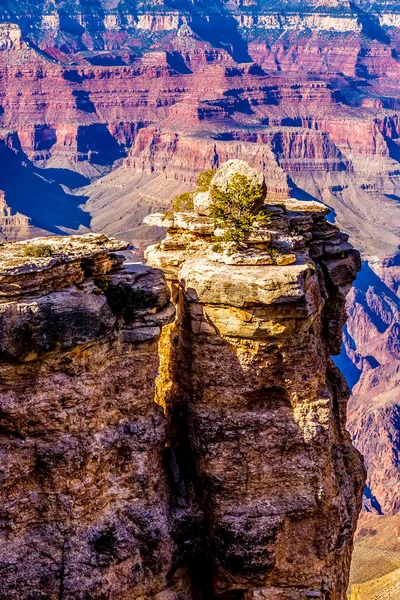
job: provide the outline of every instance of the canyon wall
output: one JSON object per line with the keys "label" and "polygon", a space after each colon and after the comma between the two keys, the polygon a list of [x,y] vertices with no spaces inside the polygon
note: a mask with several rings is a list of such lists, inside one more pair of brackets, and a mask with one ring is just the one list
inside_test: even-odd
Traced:
{"label": "canyon wall", "polygon": [[400,359],[399,336],[400,307],[399,290],[399,260],[397,256],[391,259],[370,264],[365,263],[358,279],[357,289],[351,291],[349,295],[349,320],[346,328],[344,340],[348,356],[354,369],[353,375],[356,382],[350,404],[349,428],[357,445],[364,455],[368,469],[367,489],[364,503],[366,511],[384,515],[397,515],[399,508],[399,497],[400,485],[398,452],[400,447],[399,428],[399,387]]}
{"label": "canyon wall", "polygon": [[[391,256],[397,248],[397,217],[385,218],[391,212],[398,213],[396,201],[400,189],[398,92],[400,37],[396,24],[379,26],[382,30],[345,30],[332,20],[332,28],[321,24],[323,14],[303,28],[297,22],[305,19],[305,9],[285,18],[276,12],[280,27],[252,24],[256,16],[255,8],[237,6],[233,11],[236,30],[224,42],[213,34],[214,16],[199,22],[193,11],[176,6],[177,20],[160,5],[162,20],[154,27],[145,24],[157,18],[157,10],[134,14],[131,21],[118,19],[107,33],[110,45],[92,46],[88,38],[91,28],[102,27],[95,10],[86,21],[71,9],[71,21],[63,17],[57,30],[56,22],[17,18],[18,25],[1,24],[0,79],[0,138],[14,136],[21,166],[10,175],[10,169],[0,167],[0,185],[10,210],[28,217],[37,234],[87,231],[90,226],[114,233],[119,220],[123,226],[115,232],[135,241],[143,236],[142,216],[171,200],[162,188],[171,189],[170,181],[191,186],[200,171],[235,158],[243,159],[265,172],[270,197],[318,198],[333,208],[340,227],[348,227],[357,246],[367,255]],[[154,187],[132,185],[133,190],[125,200],[113,205],[114,216],[106,223],[108,197],[92,203],[86,197],[85,183],[122,164],[120,180],[148,181],[153,174],[160,175]],[[29,189],[39,188],[40,202],[26,202],[27,194],[17,194],[16,180],[29,181]],[[332,19],[347,19],[349,7],[344,6]],[[377,206],[383,207],[378,216],[368,219]],[[81,181],[65,171],[80,171]],[[219,20],[233,25],[225,12]],[[355,14],[357,22],[371,17]],[[76,36],[84,37],[85,45],[76,42]],[[73,205],[88,207],[71,211]],[[119,184],[124,196],[125,183]],[[241,11],[242,21],[235,20]]]}
{"label": "canyon wall", "polygon": [[[382,488],[398,490],[400,477],[397,456],[398,373],[389,363],[398,361],[396,336],[399,324],[398,286],[386,283],[386,262],[397,255],[400,220],[400,131],[398,82],[400,74],[400,20],[396,2],[274,3],[266,1],[226,2],[98,2],[89,9],[87,3],[66,1],[51,3],[10,0],[0,8],[0,183],[1,239],[20,239],[44,234],[100,231],[128,239],[141,250],[161,234],[141,224],[146,214],[169,206],[172,196],[193,187],[198,173],[230,159],[243,159],[265,173],[270,200],[294,197],[304,200],[318,199],[333,209],[330,218],[346,231],[371,267],[349,300],[350,319],[344,346],[349,360],[342,361],[349,382],[356,385],[350,424],[357,444],[365,452],[371,473],[364,507],[385,513],[397,511],[397,492],[387,494]],[[370,426],[378,431],[384,459],[369,458]],[[377,398],[378,415],[371,408]]]}
{"label": "canyon wall", "polygon": [[124,244],[99,235],[51,237],[1,246],[1,369],[0,420],[2,439],[0,554],[0,595],[11,599],[60,598],[175,600],[222,599],[345,600],[352,544],[365,478],[361,457],[353,447],[345,427],[348,388],[328,355],[339,352],[345,313],[345,298],[360,265],[358,253],[350,246],[345,235],[325,220],[326,209],[318,203],[283,200],[267,207],[272,219],[249,239],[247,250],[230,255],[215,253],[211,239],[215,228],[210,218],[192,212],[151,218],[170,228],[166,239],[148,251],[149,262],[164,269],[178,313],[177,320],[162,271],[135,263],[122,264]]}

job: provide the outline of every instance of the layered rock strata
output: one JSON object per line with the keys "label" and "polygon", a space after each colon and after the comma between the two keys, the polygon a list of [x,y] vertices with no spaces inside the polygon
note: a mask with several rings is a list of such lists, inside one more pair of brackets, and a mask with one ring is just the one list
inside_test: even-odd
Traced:
{"label": "layered rock strata", "polygon": [[[164,241],[146,252],[150,263],[164,270],[133,263],[123,265],[125,244],[99,235],[45,238],[0,245],[0,599],[99,600],[256,600],[345,599],[353,538],[365,477],[362,461],[345,428],[348,389],[328,355],[339,352],[345,313],[345,298],[359,266],[359,256],[336,227],[325,220],[327,209],[320,204],[289,199],[256,207],[268,211],[269,223],[254,229],[241,251],[220,252],[211,239],[219,233],[208,214],[213,195],[203,191],[194,196],[197,212],[154,215],[148,220],[170,228]],[[263,177],[245,162],[233,161],[221,167],[212,180],[223,188],[233,173],[247,174],[266,193]]]}
{"label": "layered rock strata", "polygon": [[98,235],[80,237],[39,239],[24,243],[10,243],[0,247],[0,598],[9,600],[49,599],[151,598],[168,587],[167,576],[172,565],[174,546],[169,529],[168,488],[164,465],[165,423],[161,409],[153,402],[158,363],[157,341],[162,326],[173,318],[174,310],[169,301],[169,291],[161,272],[134,263],[122,269],[123,257],[116,254],[125,245]]}
{"label": "layered rock strata", "polygon": [[400,414],[400,349],[399,344],[400,312],[399,284],[400,280],[399,255],[387,260],[364,265],[358,280],[357,289],[353,289],[349,295],[348,302],[349,319],[346,327],[344,339],[348,364],[344,364],[345,369],[349,374],[349,380],[354,383],[353,394],[349,406],[349,429],[359,450],[363,453],[368,471],[367,487],[364,504],[366,511],[386,515],[397,515],[400,507],[400,483],[399,460],[400,438],[399,430]]}
{"label": "layered rock strata", "polygon": [[22,239],[29,237],[30,219],[22,214],[16,213],[7,204],[4,192],[0,190],[0,236],[3,240]]}
{"label": "layered rock strata", "polygon": [[345,235],[325,220],[326,208],[320,204],[289,199],[266,205],[272,221],[251,234],[245,250],[218,252],[212,240],[219,233],[208,213],[204,192],[194,200],[197,212],[153,215],[145,221],[169,228],[165,240],[147,250],[148,263],[163,269],[170,282],[178,309],[178,321],[163,334],[158,400],[164,406],[168,419],[176,473],[175,506],[178,523],[191,523],[198,540],[184,538],[185,527],[179,526],[189,563],[200,567],[205,598],[300,600],[310,598],[345,600],[354,529],[359,511],[365,475],[360,456],[353,447],[345,427],[348,390],[343,378],[328,356],[340,352],[341,330],[345,320],[345,297],[360,266],[359,254],[350,246]]}

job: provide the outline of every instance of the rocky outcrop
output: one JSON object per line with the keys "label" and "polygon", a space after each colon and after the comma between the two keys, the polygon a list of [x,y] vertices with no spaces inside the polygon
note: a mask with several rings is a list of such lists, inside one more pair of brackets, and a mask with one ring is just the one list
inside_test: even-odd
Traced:
{"label": "rocky outcrop", "polygon": [[[264,207],[271,214],[271,224],[253,231],[244,250],[222,252],[215,248],[211,238],[218,234],[211,218],[195,212],[151,216],[145,221],[168,228],[167,238],[148,249],[146,256],[151,265],[162,268],[171,284],[178,310],[177,324],[163,335],[158,401],[165,407],[171,434],[171,444],[176,460],[176,503],[179,507],[179,520],[201,522],[200,546],[187,541],[189,557],[198,568],[209,598],[278,598],[289,600],[312,597],[345,600],[352,543],[364,482],[364,473],[359,454],[353,448],[345,428],[348,391],[345,382],[328,357],[340,351],[341,329],[345,319],[345,297],[360,265],[358,253],[351,248],[346,237],[325,220],[326,209],[318,203],[284,200]],[[224,171],[231,174],[235,161]]]}
{"label": "rocky outcrop", "polygon": [[14,212],[7,204],[4,192],[0,191],[0,236],[3,240],[22,239],[26,239],[29,235],[30,220],[25,216]]}
{"label": "rocky outcrop", "polygon": [[1,434],[0,461],[0,596],[12,600],[45,597],[49,599],[105,598],[154,598],[158,592],[168,587],[168,573],[172,565],[175,547],[169,528],[168,487],[164,464],[165,424],[161,408],[153,402],[158,364],[157,342],[161,327],[173,319],[174,309],[169,303],[169,291],[161,272],[134,263],[122,268],[123,257],[115,253],[125,248],[125,244],[96,234],[82,237],[48,238],[0,246],[0,430]]}
{"label": "rocky outcrop", "polygon": [[[124,243],[98,235],[42,238],[0,246],[0,420],[1,448],[0,595],[11,600],[27,600],[37,596],[53,599],[208,600],[212,598],[303,600],[309,597],[345,600],[354,529],[361,504],[364,475],[361,457],[352,446],[345,426],[348,389],[328,355],[339,351],[345,314],[345,297],[359,267],[359,257],[339,230],[325,220],[326,209],[318,203],[286,200],[263,206],[268,223],[254,229],[241,251],[218,252],[210,238],[218,233],[211,218],[194,212],[156,215],[148,219],[169,228],[166,239],[148,250],[149,261],[164,270],[171,292],[160,269],[123,260]],[[213,181],[223,188],[236,168],[263,184],[263,177],[248,165],[232,162],[217,171]]]}
{"label": "rocky outcrop", "polygon": [[22,34],[21,30],[19,26],[15,24],[0,23],[0,51],[9,50],[13,49],[16,50],[20,50],[24,47],[24,43],[22,39]]}

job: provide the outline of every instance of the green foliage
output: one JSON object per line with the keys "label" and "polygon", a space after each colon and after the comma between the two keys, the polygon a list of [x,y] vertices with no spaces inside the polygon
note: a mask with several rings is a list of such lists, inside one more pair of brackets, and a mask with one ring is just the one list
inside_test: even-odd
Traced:
{"label": "green foliage", "polygon": [[200,173],[197,180],[197,186],[196,192],[205,192],[209,190],[211,183],[212,179],[216,173],[216,169],[210,169]]}
{"label": "green foliage", "polygon": [[105,294],[108,292],[109,288],[109,283],[108,278],[104,275],[100,275],[94,279],[94,282],[97,287]]}
{"label": "green foliage", "polygon": [[307,265],[311,271],[312,273],[316,273],[317,271],[317,270],[314,264],[312,263],[307,263]]}
{"label": "green foliage", "polygon": [[140,288],[132,288],[127,285],[111,285],[106,276],[101,276],[93,280],[96,286],[103,291],[114,314],[122,316],[127,323],[133,320],[137,312],[154,306],[156,301],[155,295]]}
{"label": "green foliage", "polygon": [[185,192],[177,196],[176,196],[172,202],[173,211],[178,212],[182,212],[189,211],[193,210],[194,206],[193,197],[193,192]]}
{"label": "green foliage", "polygon": [[217,242],[213,244],[211,249],[212,249],[213,252],[221,253],[223,252],[223,248],[221,244]]}
{"label": "green foliage", "polygon": [[198,192],[204,192],[208,191],[210,187],[211,181],[216,171],[214,169],[210,169],[200,173],[197,180],[197,189],[193,192],[185,192],[176,196],[172,202],[172,207],[173,211],[177,212],[181,212],[192,211],[194,208],[194,194]]}
{"label": "green foliage", "polygon": [[237,249],[243,246],[250,234],[256,227],[269,224],[271,220],[271,215],[268,211],[262,210],[256,214],[256,208],[260,201],[263,195],[263,190],[261,185],[252,183],[250,178],[236,172],[231,178],[229,182],[226,191],[218,186],[212,186],[211,192],[212,196],[212,203],[210,206],[210,215],[214,222],[215,226],[224,230],[224,234],[219,238],[220,242],[233,243]]}
{"label": "green foliage", "polygon": [[52,256],[55,252],[53,247],[51,245],[43,244],[32,244],[25,247],[23,252],[24,256],[31,257],[39,258],[48,257]]}

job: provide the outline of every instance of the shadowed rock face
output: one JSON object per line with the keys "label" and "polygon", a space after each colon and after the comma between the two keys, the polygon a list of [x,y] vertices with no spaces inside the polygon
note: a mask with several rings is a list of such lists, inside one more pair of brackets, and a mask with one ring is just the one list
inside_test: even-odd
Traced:
{"label": "shadowed rock face", "polygon": [[[171,566],[174,548],[169,525],[168,486],[164,466],[165,422],[161,408],[153,402],[158,363],[157,341],[161,326],[173,318],[168,289],[161,272],[139,265],[121,266],[123,257],[115,255],[126,246],[97,234],[82,237],[38,239],[28,243],[7,244],[0,248],[0,566],[0,597],[18,600],[33,598],[127,598],[152,597],[167,586],[167,574]],[[52,256],[37,257],[44,249],[52,248]]]}
{"label": "shadowed rock face", "polygon": [[270,212],[270,223],[251,232],[246,248],[230,254],[215,252],[211,240],[215,228],[211,218],[187,212],[150,217],[170,229],[164,241],[148,250],[149,263],[163,268],[179,313],[176,322],[167,283],[160,269],[131,263],[123,267],[123,243],[98,235],[43,238],[0,246],[0,598],[15,600],[47,599],[184,600],[258,600],[345,599],[353,538],[365,477],[362,461],[345,428],[348,389],[328,355],[339,352],[345,313],[345,297],[360,266],[358,254],[336,227],[325,221],[326,208],[317,203],[288,200],[264,207]]}
{"label": "shadowed rock face", "polygon": [[367,511],[387,515],[397,515],[399,508],[400,478],[399,473],[399,452],[400,448],[399,425],[400,408],[399,403],[399,379],[400,367],[399,334],[400,312],[399,285],[400,277],[399,256],[381,262],[365,263],[357,279],[357,287],[349,295],[349,318],[344,339],[349,364],[353,367],[354,379],[353,395],[350,404],[349,429],[357,446],[364,456],[368,470],[367,488],[364,506]]}

